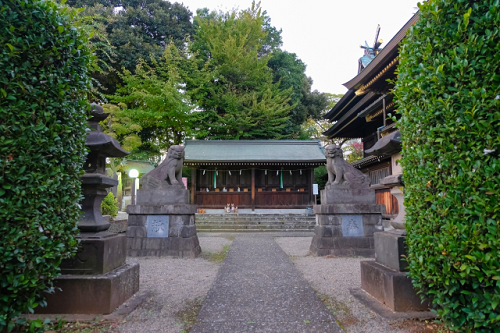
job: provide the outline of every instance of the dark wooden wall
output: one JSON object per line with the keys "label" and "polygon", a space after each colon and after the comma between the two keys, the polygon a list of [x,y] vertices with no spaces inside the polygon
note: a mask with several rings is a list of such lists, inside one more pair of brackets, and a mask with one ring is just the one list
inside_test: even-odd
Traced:
{"label": "dark wooden wall", "polygon": [[[239,169],[214,171],[214,167],[200,168],[196,170],[196,183],[194,202],[199,208],[222,208],[228,204],[233,204],[239,208],[304,208],[312,205],[311,185],[313,174],[311,168],[295,169],[290,172],[293,167],[287,167],[283,172],[283,187],[280,186],[280,177],[281,169],[273,169],[255,168],[255,202],[253,207],[251,194],[252,186],[252,169]],[[214,187],[214,172],[216,179],[216,187]]]}
{"label": "dark wooden wall", "polygon": [[378,189],[375,194],[376,196],[376,203],[378,204],[385,205],[386,209],[386,213],[384,214],[397,216],[399,213],[399,205],[397,199],[390,193],[390,189]]}

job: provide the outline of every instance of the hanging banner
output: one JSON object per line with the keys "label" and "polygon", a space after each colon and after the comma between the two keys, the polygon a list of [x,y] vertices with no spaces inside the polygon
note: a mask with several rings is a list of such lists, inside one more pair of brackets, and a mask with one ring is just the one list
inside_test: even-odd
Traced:
{"label": "hanging banner", "polygon": [[281,170],[280,177],[280,188],[283,188],[283,170]]}
{"label": "hanging banner", "polygon": [[216,183],[216,175],[217,177],[216,172],[214,172],[213,177],[214,175],[213,179],[214,177],[214,189],[217,188]]}

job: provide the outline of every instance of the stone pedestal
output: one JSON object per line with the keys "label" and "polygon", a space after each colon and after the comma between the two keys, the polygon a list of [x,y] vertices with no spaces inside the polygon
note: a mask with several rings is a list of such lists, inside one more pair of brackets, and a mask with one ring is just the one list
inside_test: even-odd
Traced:
{"label": "stone pedestal", "polygon": [[398,230],[391,230],[391,231],[375,233],[375,245],[376,261],[365,261],[361,262],[361,287],[369,294],[395,312],[424,311],[429,309],[429,302],[422,303],[420,297],[416,292],[405,270],[407,266],[407,262],[402,260],[405,253],[405,242],[404,231]]}
{"label": "stone pedestal", "polygon": [[381,216],[384,206],[376,204],[374,190],[369,188],[350,188],[346,186],[327,186],[325,190],[321,191],[321,205],[315,205],[313,209],[316,216],[316,222],[315,233],[310,248],[311,253],[318,256],[332,255],[337,256],[361,256],[374,257],[374,241],[373,236],[375,232],[383,229],[381,225]]}
{"label": "stone pedestal", "polygon": [[150,189],[142,189],[137,191],[137,205],[128,205],[127,210],[128,214],[127,245],[127,255],[132,256],[165,256],[195,258],[201,253],[195,223],[196,206],[189,204],[189,191],[185,189],[172,187],[171,189],[154,190]]}
{"label": "stone pedestal", "polygon": [[63,261],[60,266],[62,275],[54,280],[54,293],[46,295],[47,307],[36,307],[36,313],[55,314],[108,314],[112,312],[139,290],[139,264],[125,264],[126,258],[126,236],[104,232],[94,233],[81,233],[78,237],[80,241],[79,249],[75,257]]}

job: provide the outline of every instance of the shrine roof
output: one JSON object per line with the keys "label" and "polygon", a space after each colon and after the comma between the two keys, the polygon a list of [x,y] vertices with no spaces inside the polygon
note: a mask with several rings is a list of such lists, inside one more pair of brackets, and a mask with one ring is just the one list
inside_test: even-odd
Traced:
{"label": "shrine roof", "polygon": [[194,165],[202,163],[222,163],[220,162],[232,163],[236,162],[241,163],[296,163],[312,165],[313,164],[324,164],[326,160],[323,150],[318,141],[306,140],[235,140],[187,140],[185,144],[185,157],[184,162],[188,165]]}

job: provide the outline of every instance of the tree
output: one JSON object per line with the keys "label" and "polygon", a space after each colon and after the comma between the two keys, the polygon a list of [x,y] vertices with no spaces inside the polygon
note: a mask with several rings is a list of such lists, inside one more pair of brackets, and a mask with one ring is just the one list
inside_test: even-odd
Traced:
{"label": "tree", "polygon": [[342,94],[338,94],[324,93],[324,94],[327,99],[328,103],[327,107],[320,112],[317,117],[309,117],[301,126],[301,132],[300,139],[304,140],[313,139],[319,140],[325,144],[336,143],[341,143],[341,141],[334,139],[328,139],[322,134],[330,128],[332,124],[323,118],[335,105],[342,97]]}
{"label": "tree", "polygon": [[188,91],[193,100],[202,111],[200,122],[205,131],[196,135],[197,139],[277,139],[283,137],[282,132],[286,124],[290,110],[295,107],[288,104],[292,89],[284,90],[280,89],[279,84],[272,84],[272,73],[267,66],[269,55],[258,56],[267,33],[262,29],[264,18],[258,5],[253,4],[251,8],[237,12],[207,14],[207,11],[199,11],[204,15],[195,17],[196,34],[190,49],[194,56],[202,61],[204,67],[210,75],[196,85],[188,84]]}
{"label": "tree", "polygon": [[61,260],[69,257],[77,251],[77,224],[81,211],[78,204],[81,198],[80,178],[85,160],[85,143],[89,106],[86,95],[90,86],[90,80],[87,73],[92,57],[86,43],[86,35],[73,25],[76,19],[74,12],[47,0],[34,0],[21,2],[16,0],[0,0],[0,130],[2,134],[0,142],[0,230],[2,237],[0,245],[0,331],[13,329],[14,323],[10,320],[24,313],[33,312],[34,308],[45,303],[43,293],[51,290],[54,278],[58,276]]}
{"label": "tree", "polygon": [[312,79],[305,74],[306,66],[300,59],[298,59],[296,54],[287,52],[280,49],[276,49],[272,52],[272,56],[269,60],[268,65],[273,71],[273,83],[280,83],[280,88],[285,89],[292,88],[292,95],[289,104],[297,106],[290,112],[290,117],[284,130],[283,134],[292,138],[297,138],[301,137],[301,125],[309,119],[317,120],[321,117],[321,113],[328,105],[328,96],[315,90],[311,92],[312,83]]}
{"label": "tree", "polygon": [[[91,16],[104,28],[103,37],[107,39],[113,48],[113,54],[100,50],[96,51],[98,58],[109,63],[110,67],[105,73],[97,71],[92,73],[93,77],[102,84],[105,94],[113,94],[117,86],[123,84],[119,75],[123,68],[133,73],[140,58],[151,64],[150,59],[160,59],[167,45],[172,42],[180,49],[184,47],[186,38],[192,35],[193,29],[191,21],[192,13],[181,4],[162,0],[150,0],[146,1],[130,0],[115,1],[111,0],[69,0],[68,5],[75,7],[84,7],[83,15]],[[111,55],[111,62],[107,59]]]}
{"label": "tree", "polygon": [[500,195],[500,139],[500,52],[500,12],[497,0],[473,1],[433,0],[419,4],[420,19],[410,30],[400,49],[399,77],[395,87],[395,95],[401,119],[398,123],[403,144],[402,161],[405,190],[406,221],[409,269],[414,284],[421,292],[423,297],[429,297],[435,306],[436,311],[450,329],[466,332],[498,332],[500,323],[500,231],[499,223],[500,211],[499,199]]}
{"label": "tree", "polygon": [[106,110],[111,111],[111,116],[106,125],[106,132],[122,143],[124,148],[132,151],[131,158],[142,159],[149,159],[159,156],[172,145],[181,144],[186,136],[191,135],[191,129],[196,122],[196,113],[192,113],[193,107],[184,91],[184,84],[181,80],[179,71],[188,64],[186,59],[180,56],[173,42],[166,49],[160,60],[151,59],[151,65],[143,61],[139,61],[134,74],[127,70],[121,76],[124,83],[123,87],[117,89],[117,93],[109,98],[119,106],[106,105]]}
{"label": "tree", "polygon": [[343,151],[345,158],[345,159],[348,163],[352,163],[357,161],[363,158],[364,154],[363,145],[364,144],[358,140],[360,139],[353,139],[355,140],[350,140],[350,141],[343,145]]}

